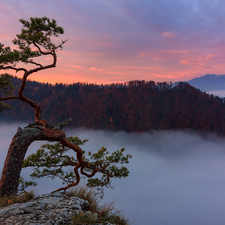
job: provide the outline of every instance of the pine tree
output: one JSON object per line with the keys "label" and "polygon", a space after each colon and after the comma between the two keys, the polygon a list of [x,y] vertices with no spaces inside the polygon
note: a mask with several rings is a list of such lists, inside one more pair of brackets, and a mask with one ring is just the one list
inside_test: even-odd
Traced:
{"label": "pine tree", "polygon": [[[20,175],[26,152],[31,143],[37,140],[46,140],[59,142],[57,144],[62,146],[62,149],[68,148],[73,150],[76,155],[74,162],[69,165],[74,167],[74,179],[76,180],[62,189],[64,190],[79,183],[80,179],[80,173],[90,178],[94,176],[98,172],[103,173],[104,177],[104,185],[110,184],[110,177],[117,177],[119,178],[128,176],[129,173],[125,167],[120,170],[116,167],[109,167],[107,166],[110,160],[116,163],[120,163],[128,162],[129,155],[123,156],[123,150],[112,154],[109,158],[105,158],[105,150],[103,149],[99,152],[93,155],[94,162],[89,162],[84,156],[83,150],[75,143],[70,139],[66,138],[65,131],[61,129],[72,120],[68,119],[58,124],[54,125],[51,124],[41,116],[42,112],[40,105],[25,96],[24,93],[28,77],[32,74],[40,71],[56,67],[57,59],[56,51],[63,48],[66,41],[62,40],[60,44],[56,45],[51,40],[52,37],[57,37],[64,32],[63,28],[58,26],[55,20],[51,20],[45,16],[41,18],[30,18],[30,22],[23,19],[19,20],[23,25],[21,33],[16,35],[18,37],[13,40],[13,44],[17,45],[17,49],[12,49],[0,43],[0,70],[12,70],[23,73],[22,82],[17,95],[6,96],[1,97],[0,101],[3,101],[15,99],[22,101],[30,105],[35,110],[35,122],[22,129],[19,127],[9,147],[2,173],[0,184],[0,196],[15,194],[17,193]],[[42,56],[47,56],[52,57],[52,64],[44,65],[38,62],[38,58]],[[25,67],[18,67],[17,63],[29,64],[33,66],[32,70]],[[101,180],[95,179],[91,182],[95,186],[101,186],[102,184]],[[51,157],[46,157],[48,165],[53,166]],[[55,162],[54,155],[50,155],[53,157],[53,162]],[[35,162],[38,163],[38,158]]]}

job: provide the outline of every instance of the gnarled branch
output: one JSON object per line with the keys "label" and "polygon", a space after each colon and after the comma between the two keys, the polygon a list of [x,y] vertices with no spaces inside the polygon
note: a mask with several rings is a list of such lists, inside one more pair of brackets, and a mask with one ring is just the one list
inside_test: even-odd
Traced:
{"label": "gnarled branch", "polygon": [[26,72],[28,71],[24,68],[18,68],[11,66],[4,66],[0,65],[0,70],[3,69],[5,70],[10,69],[15,70],[17,72],[22,71]]}

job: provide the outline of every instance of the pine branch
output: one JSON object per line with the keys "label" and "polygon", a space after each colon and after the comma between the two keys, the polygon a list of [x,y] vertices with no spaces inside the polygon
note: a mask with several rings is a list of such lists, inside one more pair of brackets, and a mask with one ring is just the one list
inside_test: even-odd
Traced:
{"label": "pine branch", "polygon": [[9,69],[16,70],[16,72],[21,71],[27,72],[28,71],[24,68],[16,68],[12,66],[6,66],[0,65],[0,71],[2,69],[6,70]]}

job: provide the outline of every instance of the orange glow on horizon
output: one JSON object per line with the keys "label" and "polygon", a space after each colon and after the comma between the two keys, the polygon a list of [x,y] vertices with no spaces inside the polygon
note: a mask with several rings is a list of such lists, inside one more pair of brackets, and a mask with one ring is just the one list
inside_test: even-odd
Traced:
{"label": "orange glow on horizon", "polygon": [[[170,17],[165,17],[158,19],[151,19],[158,17],[149,17],[148,29],[146,29],[146,20],[142,20],[141,16],[136,18],[133,14],[123,13],[125,9],[119,10],[122,5],[117,1],[118,8],[108,11],[109,15],[106,15],[104,10],[98,14],[90,9],[86,11],[86,6],[82,5],[83,9],[83,15],[78,11],[74,4],[65,4],[64,8],[58,7],[62,4],[57,1],[54,9],[46,5],[45,7],[39,3],[30,1],[25,5],[17,1],[13,5],[6,2],[0,4],[1,19],[0,23],[1,29],[5,32],[0,34],[0,42],[15,49],[17,47],[12,45],[12,41],[21,30],[22,26],[18,20],[22,18],[28,19],[32,16],[42,17],[47,11],[50,19],[55,18],[58,25],[64,28],[65,34],[52,38],[55,44],[59,44],[61,39],[67,40],[63,47],[62,51],[57,51],[57,67],[39,72],[30,75],[28,79],[52,84],[59,83],[63,83],[67,84],[79,82],[102,84],[121,83],[133,80],[142,80],[159,82],[170,81],[186,81],[207,74],[225,74],[225,68],[224,64],[225,54],[225,49],[222,37],[213,35],[222,35],[217,32],[211,32],[212,26],[208,27],[208,25],[203,22],[202,26],[193,25],[191,29],[179,23],[172,26],[165,18],[172,18],[177,21],[176,15],[179,19],[182,14],[171,14]],[[51,64],[52,57],[46,55],[37,60],[38,63],[45,65]],[[2,70],[1,73],[6,72],[21,77],[23,72],[14,73],[16,72],[11,70],[5,71]],[[27,10],[18,10],[24,8],[28,9],[32,7],[34,10],[33,15]],[[100,6],[109,7],[100,1],[95,3]],[[31,65],[17,65],[30,69]],[[184,17],[181,21],[185,21],[189,22],[189,18]],[[59,12],[64,13],[64,18]],[[152,14],[157,13],[153,9]],[[117,17],[113,14],[117,12]],[[209,35],[205,35],[206,30]]]}

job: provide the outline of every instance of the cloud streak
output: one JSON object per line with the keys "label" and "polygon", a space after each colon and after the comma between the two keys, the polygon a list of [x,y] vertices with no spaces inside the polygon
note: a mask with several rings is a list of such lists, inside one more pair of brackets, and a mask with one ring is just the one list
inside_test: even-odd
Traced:
{"label": "cloud streak", "polygon": [[[5,31],[0,36],[0,41],[7,45],[11,45],[9,36],[12,40],[19,31],[21,27],[18,21],[21,18],[28,19],[35,16],[40,17],[45,16],[56,19],[59,25],[65,29],[65,34],[62,38],[70,40],[66,43],[62,53],[59,53],[61,59],[58,63],[58,68],[67,65],[77,65],[87,68],[97,65],[103,70],[98,73],[105,71],[112,71],[121,66],[125,67],[136,66],[140,68],[145,68],[149,66],[155,66],[151,71],[141,69],[132,73],[128,71],[130,76],[126,76],[116,80],[112,77],[115,77],[109,73],[105,72],[103,77],[97,73],[90,76],[88,69],[81,72],[67,71],[62,78],[60,69],[51,70],[38,74],[34,74],[32,79],[46,82],[46,77],[49,73],[51,83],[55,83],[50,74],[55,74],[55,82],[64,82],[71,83],[79,81],[86,81],[91,77],[90,82],[101,84],[101,83],[122,82],[134,79],[140,79],[160,81],[173,81],[186,80],[198,76],[211,73],[218,74],[222,74],[224,70],[223,64],[225,40],[224,39],[223,21],[225,20],[225,3],[221,0],[215,2],[198,0],[182,1],[172,0],[168,2],[163,0],[157,1],[149,0],[131,1],[108,1],[94,0],[89,2],[88,5],[83,1],[77,1],[67,0],[63,2],[56,0],[45,1],[41,0],[37,2],[25,0],[21,1],[7,0],[2,0],[0,10],[0,23],[1,29]],[[179,62],[183,60],[188,61],[206,56],[210,56],[207,62],[211,66],[200,66],[196,63],[189,67]],[[171,54],[175,51],[181,54]],[[154,74],[159,74],[160,76],[154,76]]]}

